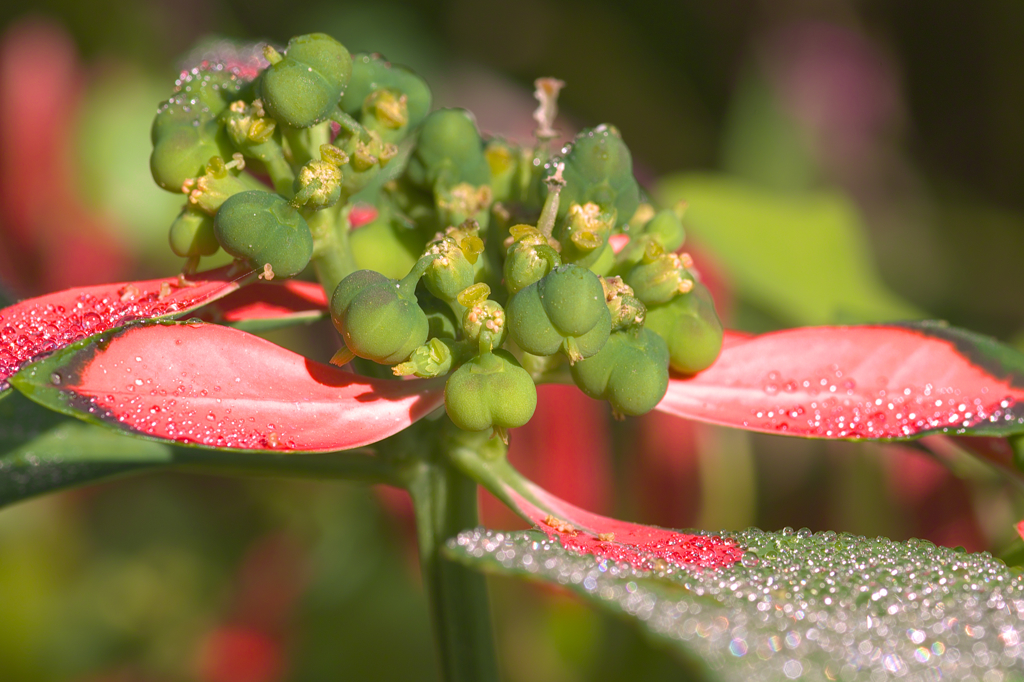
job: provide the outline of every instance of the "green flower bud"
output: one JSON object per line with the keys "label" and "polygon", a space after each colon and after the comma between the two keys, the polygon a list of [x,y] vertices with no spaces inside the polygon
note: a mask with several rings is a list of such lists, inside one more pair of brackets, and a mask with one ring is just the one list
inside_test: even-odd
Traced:
{"label": "green flower bud", "polygon": [[[639,187],[633,175],[631,156],[617,129],[609,125],[602,125],[595,128],[582,131],[563,151],[565,167],[563,176],[566,183],[561,192],[560,217],[566,214],[573,203],[583,205],[589,202],[595,203],[604,211],[615,210],[620,225],[631,218],[639,205]],[[550,168],[552,173],[558,164],[552,163]]]}
{"label": "green flower bud", "polygon": [[514,242],[508,247],[504,265],[505,285],[510,295],[514,295],[531,284],[538,281],[562,264],[559,253],[552,247],[552,242],[557,246],[557,242],[550,240],[537,229],[527,225],[516,225],[509,229]]}
{"label": "green flower bud", "polygon": [[179,190],[187,193],[190,204],[213,216],[228,198],[241,192],[255,190],[264,191],[264,184],[247,173],[236,174],[231,171],[245,165],[237,152],[234,158],[227,165],[220,156],[212,157],[206,166],[203,175],[185,181]]}
{"label": "green flower bud", "polygon": [[[368,186],[377,179],[381,170],[398,154],[398,149],[395,145],[384,142],[376,131],[370,131],[367,139],[350,138],[345,148],[351,150],[341,168],[342,176],[341,193],[342,199],[346,200]],[[344,151],[334,147],[341,155]],[[340,154],[334,153],[340,160]],[[323,156],[323,147],[320,152]]]}
{"label": "green flower bud", "polygon": [[473,187],[490,186],[490,169],[483,152],[483,142],[471,114],[461,109],[443,109],[430,113],[420,129],[417,145],[409,161],[406,173],[411,183],[423,189],[434,190],[438,184],[450,188],[464,182]]}
{"label": "green flower bud", "polygon": [[561,245],[561,254],[564,262],[570,262],[589,268],[598,261],[605,252],[609,236],[616,221],[616,210],[604,211],[595,203],[589,202],[583,205],[572,203],[557,232]]}
{"label": "green flower bud", "polygon": [[285,195],[291,190],[294,179],[292,168],[285,155],[280,140],[281,134],[275,120],[266,116],[261,100],[256,100],[251,106],[242,100],[236,100],[219,116],[224,123],[229,138],[236,149],[246,157],[257,160],[262,164],[273,181],[277,192]]}
{"label": "green flower bud", "polygon": [[499,429],[515,428],[526,424],[535,412],[537,399],[536,388],[530,376],[508,352],[500,350],[474,357],[458,368],[448,379],[445,389],[445,406],[448,416],[457,427],[469,431],[481,431],[492,428]]}
{"label": "green flower bud", "polygon": [[171,192],[180,192],[184,181],[202,174],[205,166],[213,156],[229,158],[233,150],[217,117],[244,90],[248,89],[250,83],[222,65],[205,62],[199,66],[183,72],[176,82],[175,93],[159,108],[151,130],[151,138],[154,148],[150,161],[153,176],[158,185]]}
{"label": "green flower bud", "polygon": [[573,364],[570,371],[574,381],[582,391],[593,398],[608,400],[617,416],[636,416],[647,413],[659,403],[666,393],[669,379],[669,353],[665,341],[657,334],[643,327],[634,327],[630,330],[618,331],[612,334],[603,348],[596,355]]}
{"label": "green flower bud", "polygon": [[[204,60],[197,66],[182,71],[175,83],[175,91],[169,102],[189,106],[192,111],[208,113],[215,116],[221,112],[231,103],[240,98],[251,99],[252,83],[251,79],[240,75],[240,69],[228,67],[220,62]],[[235,55],[244,60],[245,56]]]}
{"label": "green flower bud", "polygon": [[685,240],[685,232],[679,212],[667,209],[656,214],[643,228],[644,235],[648,235],[657,240],[665,251],[671,253],[681,248]]}
{"label": "green flower bud", "polygon": [[289,41],[285,56],[280,57],[265,70],[259,82],[259,93],[268,113],[280,123],[297,128],[307,128],[326,120],[338,104],[352,73],[352,58],[343,45],[326,34],[314,33],[293,38]]}
{"label": "green flower bud", "polygon": [[473,220],[485,228],[489,220],[488,210],[492,202],[492,191],[490,185],[474,186],[468,183],[459,183],[449,188],[441,184],[435,191],[435,203],[438,214],[438,219],[441,224],[457,225],[469,220]]}
{"label": "green flower bud", "polygon": [[245,260],[255,267],[269,265],[275,276],[290,277],[302,271],[310,261],[313,251],[313,241],[308,225],[301,215],[280,196],[270,192],[256,190],[238,193],[227,199],[217,212],[214,223],[216,237],[224,250],[233,256]]}
{"label": "green flower bud", "polygon": [[209,113],[194,115],[182,112],[182,105],[166,104],[158,113],[152,128],[151,137],[153,148],[150,159],[150,166],[154,180],[162,189],[179,194],[185,182],[203,174],[206,166],[213,157],[230,158],[233,149],[219,121]]}
{"label": "green flower bud", "polygon": [[464,337],[467,341],[477,346],[481,354],[501,347],[507,335],[506,320],[505,312],[501,305],[491,299],[485,299],[468,306],[462,321],[462,326]]}
{"label": "green flower bud", "polygon": [[186,204],[179,215],[171,225],[169,239],[172,251],[178,256],[189,258],[212,255],[220,248],[215,234],[213,217],[191,204]]}
{"label": "green flower bud", "polygon": [[426,315],[418,306],[414,290],[415,284],[407,286],[405,280],[401,283],[372,270],[361,270],[351,274],[341,281],[333,294],[330,305],[332,320],[348,349],[355,355],[384,365],[393,365],[407,360],[414,350],[427,342],[429,325]]}
{"label": "green flower bud", "polygon": [[475,269],[463,250],[460,241],[470,243],[470,237],[479,241],[475,229],[472,235],[463,235],[453,227],[444,235],[439,235],[428,244],[424,255],[436,256],[428,267],[423,280],[424,285],[434,296],[448,303],[454,302],[460,293],[474,283]]}
{"label": "green flower bud", "polygon": [[412,375],[422,378],[428,378],[440,376],[448,373],[451,369],[455,356],[453,352],[454,341],[431,338],[428,343],[417,348],[413,351],[408,360],[393,367],[392,371],[397,376],[405,376]]}
{"label": "green flower bud", "polygon": [[492,139],[487,142],[484,153],[490,171],[493,196],[494,201],[510,201],[517,194],[516,190],[519,173],[519,161],[520,151],[507,141],[499,139]]}
{"label": "green flower bud", "polygon": [[649,241],[641,262],[632,268],[626,276],[626,281],[633,289],[637,298],[649,306],[668,302],[678,295],[688,293],[693,287],[694,280],[686,268],[692,263],[688,254],[663,253],[660,244],[655,241]]}
{"label": "green flower bud", "polygon": [[695,281],[693,291],[677,296],[668,303],[648,307],[644,325],[661,336],[668,345],[672,370],[685,374],[694,374],[710,366],[718,356],[722,347],[723,331],[710,293],[703,284]]}
{"label": "green flower bud", "polygon": [[[378,131],[387,142],[397,142],[410,130],[419,125],[429,113],[431,105],[431,93],[425,81],[409,69],[398,65],[392,65],[380,54],[358,54],[353,57],[352,76],[341,102],[342,109],[351,116],[358,116],[362,125],[368,129]],[[404,116],[405,122],[395,126]]]}
{"label": "green flower bud", "polygon": [[328,208],[336,204],[341,197],[342,171],[335,164],[322,160],[315,159],[306,163],[301,169],[295,180],[295,196],[291,205],[298,207],[306,207],[316,210]]}
{"label": "green flower bud", "polygon": [[642,302],[634,296],[633,290],[619,277],[602,278],[607,305],[611,315],[613,331],[643,324],[646,313],[646,308]]}
{"label": "green flower bud", "polygon": [[511,337],[520,348],[535,355],[551,355],[561,350],[574,362],[597,353],[607,340],[611,329],[611,319],[600,278],[585,268],[569,264],[558,267],[542,279],[520,291],[508,303],[508,324]]}

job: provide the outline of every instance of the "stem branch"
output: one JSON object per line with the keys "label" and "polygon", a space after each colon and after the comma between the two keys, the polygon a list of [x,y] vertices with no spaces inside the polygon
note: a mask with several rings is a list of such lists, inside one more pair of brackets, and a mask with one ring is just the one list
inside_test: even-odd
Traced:
{"label": "stem branch", "polygon": [[498,679],[485,576],[443,557],[444,542],[461,531],[477,526],[477,483],[446,462],[421,461],[410,467],[406,485],[412,497],[418,533],[421,567],[428,595],[443,678],[449,682],[478,682]]}

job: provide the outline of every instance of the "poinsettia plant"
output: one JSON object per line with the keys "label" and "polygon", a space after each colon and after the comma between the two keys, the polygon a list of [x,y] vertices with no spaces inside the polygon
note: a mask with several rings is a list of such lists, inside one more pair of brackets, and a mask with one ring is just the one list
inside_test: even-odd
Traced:
{"label": "poinsettia plant", "polygon": [[[419,76],[374,54],[351,54],[332,37],[316,34],[296,37],[282,50],[263,45],[216,55],[184,71],[153,124],[151,171],[160,187],[183,196],[183,211],[170,227],[171,249],[186,260],[181,273],[162,279],[81,287],[23,301],[0,310],[0,409],[8,434],[0,460],[0,497],[3,503],[120,474],[170,467],[359,480],[405,488],[413,499],[420,558],[443,674],[453,681],[497,678],[483,571],[550,580],[623,615],[705,664],[709,676],[730,679],[976,676],[1021,669],[1024,589],[1016,571],[986,554],[971,555],[918,541],[899,543],[831,533],[675,531],[606,518],[571,505],[526,479],[506,460],[507,443],[535,416],[538,384],[572,384],[625,419],[657,410],[686,419],[802,438],[905,441],[940,450],[952,439],[1013,479],[1016,436],[1024,431],[1024,356],[994,340],[937,323],[801,328],[754,336],[722,330],[712,298],[684,246],[683,207],[655,208],[635,181],[629,150],[613,125],[588,128],[559,150],[552,143],[558,80],[539,79],[536,141],[529,146],[482,136],[471,114],[459,109],[431,110],[430,90]],[[338,334],[332,364],[315,362],[251,333],[330,317]],[[536,528],[506,534],[477,528],[477,486],[482,486]],[[222,250],[235,259],[228,267],[202,271],[202,259]]]}

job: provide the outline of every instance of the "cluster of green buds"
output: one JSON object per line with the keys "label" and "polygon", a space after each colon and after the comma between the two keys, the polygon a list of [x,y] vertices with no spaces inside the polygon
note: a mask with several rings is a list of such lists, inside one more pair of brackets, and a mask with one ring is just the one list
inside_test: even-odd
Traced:
{"label": "cluster of green buds", "polygon": [[[526,424],[537,406],[536,383],[571,379],[588,395],[609,402],[616,416],[639,415],[653,409],[666,393],[670,371],[692,375],[711,365],[721,348],[722,330],[709,293],[696,276],[690,256],[680,252],[685,237],[680,207],[658,211],[647,200],[633,175],[631,155],[618,130],[607,124],[584,130],[559,151],[550,148],[559,82],[546,78],[538,82],[537,138],[529,145],[483,136],[470,112],[458,109],[430,111],[431,93],[421,77],[376,55],[352,55],[332,37],[316,34],[294,38],[282,52],[267,46],[261,68],[248,75],[224,66],[184,73],[175,96],[161,108],[153,127],[152,173],[161,187],[187,195],[184,210],[171,229],[171,248],[186,260],[186,274],[219,248],[268,276],[290,277],[311,269],[330,295],[330,314],[343,344],[332,362],[372,373],[374,364],[389,367],[395,376],[446,377],[445,404],[451,422],[468,431],[491,430],[506,439],[508,430]],[[353,230],[349,215],[355,204],[373,205],[372,221]]]}

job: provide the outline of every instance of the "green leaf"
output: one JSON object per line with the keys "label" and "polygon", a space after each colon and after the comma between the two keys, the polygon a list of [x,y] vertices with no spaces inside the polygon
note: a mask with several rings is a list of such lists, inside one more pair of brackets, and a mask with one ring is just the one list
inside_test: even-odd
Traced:
{"label": "green leaf", "polygon": [[687,201],[686,228],[700,245],[712,253],[741,297],[788,324],[810,325],[893,321],[925,317],[923,312],[886,290],[874,267],[859,214],[846,198],[837,192],[779,193],[723,175],[687,174],[670,177],[660,183],[655,194],[664,206]]}
{"label": "green leaf", "polygon": [[18,393],[14,392],[0,403],[0,507],[39,494],[107,478],[112,476],[151,468],[171,463],[171,449],[159,443],[123,437],[105,428],[82,424],[37,405]]}
{"label": "green leaf", "polygon": [[556,583],[611,611],[635,619],[643,629],[681,651],[703,661],[716,678],[736,681],[795,679],[979,679],[989,670],[1021,670],[1024,664],[1024,582],[1021,575],[987,553],[971,554],[918,540],[901,542],[803,530],[767,533],[756,530],[718,534],[744,549],[742,561],[716,571],[669,567],[650,571],[570,552],[540,531],[498,532],[480,529],[461,533],[446,544],[449,556],[484,571]]}
{"label": "green leaf", "polygon": [[145,438],[124,435],[108,427],[82,423],[36,404],[17,391],[12,391],[0,404],[0,507],[42,494],[101,481],[114,476],[175,468],[204,473],[356,479],[374,483],[392,483],[390,463],[366,449],[297,457],[284,454],[233,452],[195,447],[175,446]]}

